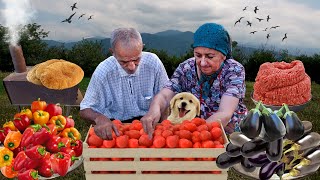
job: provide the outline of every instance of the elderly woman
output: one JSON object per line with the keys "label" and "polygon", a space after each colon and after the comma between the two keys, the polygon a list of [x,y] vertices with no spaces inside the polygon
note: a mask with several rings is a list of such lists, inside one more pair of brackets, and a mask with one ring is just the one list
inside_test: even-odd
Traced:
{"label": "elderly woman", "polygon": [[239,131],[239,124],[241,120],[247,112],[247,108],[244,104],[245,90],[245,71],[242,65],[231,57],[231,40],[229,35],[222,25],[211,23],[206,23],[198,28],[194,35],[194,57],[182,62],[175,71],[172,77],[165,86],[154,98],[148,112],[141,120],[145,130],[151,138],[156,123],[158,123],[161,115],[167,108],[171,99],[176,93],[185,92],[189,92],[193,94],[200,100],[201,108],[201,117],[210,122],[220,119],[227,134],[230,134],[235,131]]}

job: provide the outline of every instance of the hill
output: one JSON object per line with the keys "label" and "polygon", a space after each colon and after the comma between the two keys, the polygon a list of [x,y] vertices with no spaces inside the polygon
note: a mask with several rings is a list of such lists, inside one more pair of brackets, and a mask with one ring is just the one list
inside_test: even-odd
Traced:
{"label": "hill", "polygon": [[[184,32],[179,31],[175,30],[166,30],[168,31],[159,32],[154,34],[146,33],[141,33],[142,38],[146,48],[148,49],[165,50],[168,54],[172,56],[172,55],[179,56],[184,54],[190,49],[193,42],[193,32],[188,31]],[[308,55],[312,55],[316,53],[320,53],[320,48],[303,48],[291,47],[287,49],[290,55],[299,55],[303,54]],[[43,40],[49,47],[56,46],[63,46],[70,50],[75,44],[80,41],[72,42],[62,42],[51,40]],[[261,45],[255,44],[242,44],[239,41],[238,48],[243,50],[247,55],[251,54],[255,50],[261,48]],[[94,37],[84,38],[85,40],[101,42],[105,53],[110,47],[110,38]],[[267,49],[274,49],[277,47],[264,47]],[[277,50],[278,52],[281,50]]]}

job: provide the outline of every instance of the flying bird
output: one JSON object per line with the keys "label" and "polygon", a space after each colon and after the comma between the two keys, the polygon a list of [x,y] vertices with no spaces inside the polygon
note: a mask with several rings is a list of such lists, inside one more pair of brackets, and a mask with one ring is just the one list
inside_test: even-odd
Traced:
{"label": "flying bird", "polygon": [[269,29],[276,29],[277,27],[281,27],[279,26],[273,26]]}
{"label": "flying bird", "polygon": [[240,23],[241,19],[245,17],[241,17],[234,23],[234,27],[237,23]]}
{"label": "flying bird", "polygon": [[269,15],[267,17],[267,22],[271,19]]}
{"label": "flying bird", "polygon": [[257,18],[256,16],[256,19],[260,22],[265,19]]}
{"label": "flying bird", "polygon": [[259,10],[257,5],[254,10],[254,11],[256,14],[258,9]]}
{"label": "flying bird", "polygon": [[69,16],[70,17],[60,22],[66,22],[71,23],[71,21],[72,17],[77,13],[75,11],[73,14]]}
{"label": "flying bird", "polygon": [[71,6],[72,12],[74,9],[78,9],[76,6],[77,3],[75,3]]}
{"label": "flying bird", "polygon": [[86,14],[82,14],[77,18],[79,19],[85,15]]}
{"label": "flying bird", "polygon": [[91,16],[87,19],[89,20],[92,19],[93,15],[89,15]]}
{"label": "flying bird", "polygon": [[287,40],[287,33],[285,33],[285,35],[282,39],[283,42],[286,38]]}
{"label": "flying bird", "polygon": [[243,10],[243,11],[247,10],[247,6],[248,7],[247,5]]}
{"label": "flying bird", "polygon": [[270,33],[268,33],[266,37],[268,40],[270,36]]}
{"label": "flying bird", "polygon": [[253,34],[257,32],[258,31],[254,31],[250,32],[250,34]]}
{"label": "flying bird", "polygon": [[252,23],[248,21],[247,20],[247,26],[248,24],[251,28]]}
{"label": "flying bird", "polygon": [[267,31],[268,28],[266,28],[262,31]]}

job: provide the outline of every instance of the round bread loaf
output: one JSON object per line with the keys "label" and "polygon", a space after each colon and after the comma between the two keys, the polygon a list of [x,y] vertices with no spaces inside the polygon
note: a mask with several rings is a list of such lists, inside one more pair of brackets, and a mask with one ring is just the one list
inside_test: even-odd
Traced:
{"label": "round bread loaf", "polygon": [[41,83],[46,87],[50,89],[55,89],[59,90],[63,89],[70,88],[78,84],[83,79],[84,75],[84,73],[82,69],[77,65],[73,63],[66,61],[58,61],[60,62],[55,62],[43,68],[40,78]]}
{"label": "round bread loaf", "polygon": [[38,64],[34,66],[28,71],[28,72],[26,77],[29,82],[39,85],[43,85],[42,84],[40,80],[36,75],[36,71],[38,67],[39,64]]}
{"label": "round bread loaf", "polygon": [[39,80],[42,74],[45,70],[45,66],[46,67],[54,63],[59,62],[63,62],[66,60],[59,59],[61,60],[57,59],[50,59],[52,60],[48,60],[39,64],[38,63],[38,68],[36,70],[36,76]]}

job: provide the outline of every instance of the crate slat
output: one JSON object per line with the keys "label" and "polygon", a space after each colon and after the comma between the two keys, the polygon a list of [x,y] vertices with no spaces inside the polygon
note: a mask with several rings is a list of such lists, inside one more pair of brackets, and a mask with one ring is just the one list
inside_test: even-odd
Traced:
{"label": "crate slat", "polygon": [[84,148],[83,153],[84,158],[85,157],[98,158],[104,157],[102,158],[113,157],[125,158],[128,157],[150,157],[154,158],[161,157],[184,158],[189,157],[194,157],[198,158],[203,157],[216,157],[222,153],[225,152],[225,148],[196,148],[198,149],[192,148],[137,148],[122,148],[124,149],[118,148]]}
{"label": "crate slat", "polygon": [[99,161],[99,165],[97,167],[97,162],[91,161],[85,161],[84,166],[85,170],[89,172],[92,171],[222,171],[216,165],[215,161],[141,161],[137,163],[138,162],[132,161]]}

